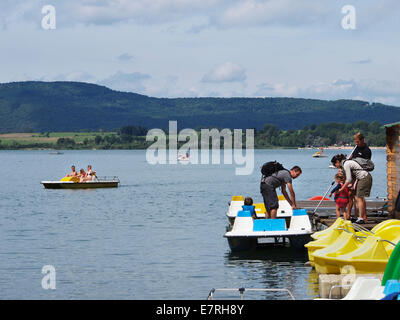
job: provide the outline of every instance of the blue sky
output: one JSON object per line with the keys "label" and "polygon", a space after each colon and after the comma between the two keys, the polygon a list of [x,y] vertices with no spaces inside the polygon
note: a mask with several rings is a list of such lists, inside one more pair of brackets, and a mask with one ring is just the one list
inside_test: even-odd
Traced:
{"label": "blue sky", "polygon": [[[0,82],[32,80],[53,81],[57,80],[80,81],[102,84],[116,90],[136,92],[157,97],[200,97],[204,96],[227,97],[237,96],[258,97],[279,97],[283,96],[328,99],[358,99],[400,106],[400,20],[400,0],[319,1],[313,0],[82,0],[42,0],[20,1],[1,0],[0,5]],[[45,30],[40,26],[44,15],[41,11],[44,5],[52,5],[56,10],[56,29]],[[356,9],[356,30],[342,28],[342,7],[350,4]]]}

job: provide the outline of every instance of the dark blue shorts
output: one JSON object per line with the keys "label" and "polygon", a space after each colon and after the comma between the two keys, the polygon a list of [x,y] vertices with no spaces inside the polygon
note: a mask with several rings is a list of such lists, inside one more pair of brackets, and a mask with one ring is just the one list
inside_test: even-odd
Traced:
{"label": "dark blue shorts", "polygon": [[276,189],[272,186],[268,184],[264,183],[263,182],[260,186],[260,190],[263,197],[265,207],[267,212],[268,212],[273,209],[278,209],[279,205],[278,195],[277,197]]}

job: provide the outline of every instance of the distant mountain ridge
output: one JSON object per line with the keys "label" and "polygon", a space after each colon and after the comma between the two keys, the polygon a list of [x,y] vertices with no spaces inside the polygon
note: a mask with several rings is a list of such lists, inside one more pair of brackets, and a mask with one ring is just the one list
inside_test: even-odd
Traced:
{"label": "distant mountain ridge", "polygon": [[107,130],[119,128],[125,125],[139,125],[149,128],[168,128],[168,120],[177,120],[179,128],[213,127],[224,128],[255,128],[260,129],[267,123],[274,124],[283,129],[300,129],[307,125],[331,122],[351,123],[361,120],[371,122],[390,123],[400,120],[400,108],[377,103],[370,104],[364,101],[354,100],[338,100],[332,101],[296,98],[156,98],[134,93],[114,91],[106,87],[88,83],[76,82],[53,82],[27,81],[0,84],[0,132],[34,132],[94,130],[102,129]]}

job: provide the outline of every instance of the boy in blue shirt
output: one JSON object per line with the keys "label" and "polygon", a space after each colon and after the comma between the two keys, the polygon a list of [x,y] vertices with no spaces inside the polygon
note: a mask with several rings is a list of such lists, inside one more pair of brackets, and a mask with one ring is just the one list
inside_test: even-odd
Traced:
{"label": "boy in blue shirt", "polygon": [[253,204],[253,199],[249,197],[246,197],[244,201],[244,205],[242,207],[243,211],[250,211],[251,215],[252,215],[253,219],[257,219],[257,216],[255,210],[255,206]]}

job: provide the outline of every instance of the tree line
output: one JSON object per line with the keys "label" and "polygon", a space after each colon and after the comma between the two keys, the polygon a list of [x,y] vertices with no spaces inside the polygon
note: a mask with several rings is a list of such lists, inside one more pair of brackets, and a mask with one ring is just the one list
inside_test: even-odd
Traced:
{"label": "tree line", "polygon": [[[355,133],[360,132],[364,134],[366,142],[371,146],[386,146],[386,137],[385,128],[377,121],[370,122],[362,121],[348,124],[332,122],[328,123],[314,124],[309,126],[305,126],[299,130],[282,130],[276,125],[267,123],[260,130],[254,129],[255,134],[254,139],[254,145],[255,149],[270,148],[323,147],[337,145],[341,146],[354,144],[353,137]],[[146,136],[148,129],[142,126],[131,126],[127,125],[120,128],[112,133],[105,133],[99,132],[90,138],[86,138],[82,141],[77,142],[71,137],[60,137],[55,144],[45,143],[33,143],[28,145],[15,142],[7,145],[0,142],[0,149],[44,148],[75,149],[147,149],[154,141],[146,141]],[[223,140],[221,137],[221,148],[223,148]],[[200,138],[200,128],[195,128],[199,133]]]}
{"label": "tree line", "polygon": [[256,132],[255,137],[255,144],[257,148],[282,147],[321,147],[335,145],[341,145],[354,144],[353,135],[358,132],[362,132],[367,143],[372,146],[386,146],[386,137],[385,128],[377,121],[370,122],[362,121],[348,124],[340,123],[323,123],[316,125],[305,126],[300,130],[281,130],[276,125],[266,124],[261,130]]}

